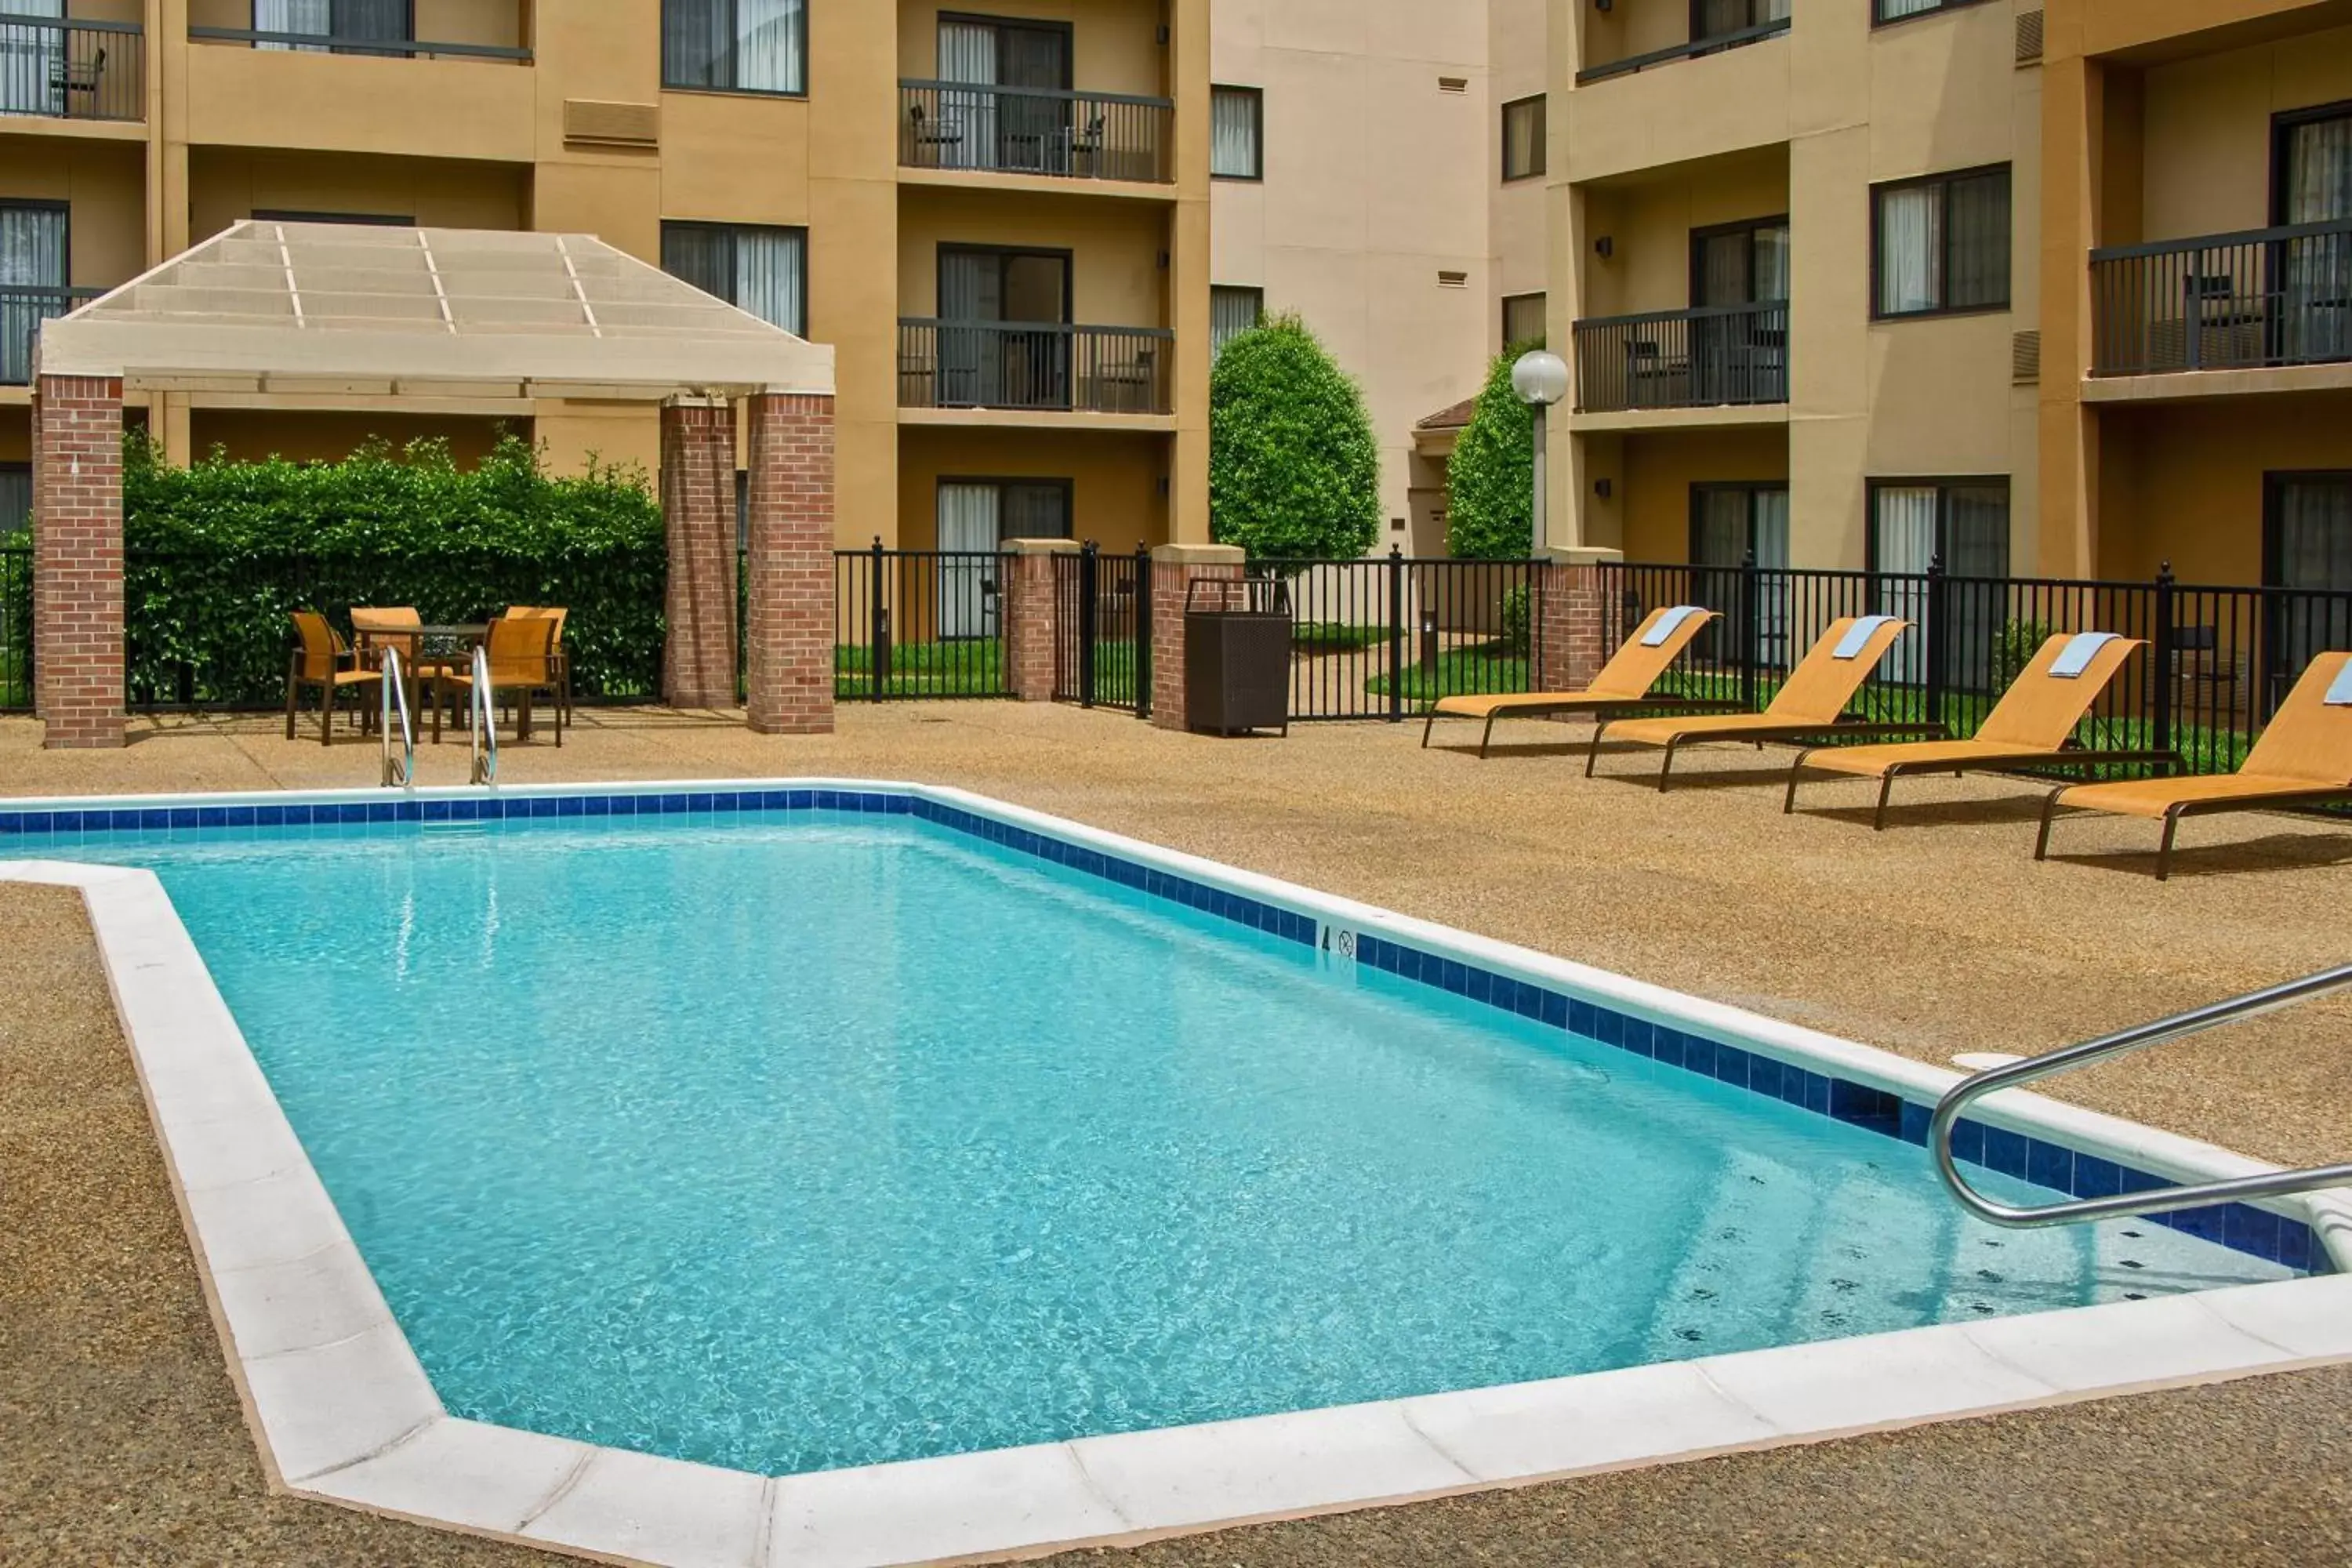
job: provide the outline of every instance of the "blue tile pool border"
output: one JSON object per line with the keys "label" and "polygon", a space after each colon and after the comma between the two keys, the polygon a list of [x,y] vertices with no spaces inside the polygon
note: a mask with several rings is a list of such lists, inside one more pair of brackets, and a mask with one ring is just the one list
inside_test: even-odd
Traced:
{"label": "blue tile pool border", "polygon": [[[961,807],[898,790],[786,787],[403,797],[386,800],[0,810],[0,853],[65,849],[100,836],[315,826],[467,824],[567,818],[620,820],[652,816],[783,811],[907,816],[1309,948],[1325,942],[1320,918]],[[1676,1027],[1466,961],[1363,931],[1353,938],[1356,963],[1902,1142],[1925,1147],[1932,1108],[1878,1087],[1811,1070],[1730,1041]],[[1964,1119],[1953,1130],[1957,1158],[2074,1197],[2102,1197],[2170,1185],[2162,1176],[1986,1122]],[[2308,1224],[2249,1205],[2231,1203],[2141,1218],[2304,1273],[2330,1272],[2329,1258]]]}

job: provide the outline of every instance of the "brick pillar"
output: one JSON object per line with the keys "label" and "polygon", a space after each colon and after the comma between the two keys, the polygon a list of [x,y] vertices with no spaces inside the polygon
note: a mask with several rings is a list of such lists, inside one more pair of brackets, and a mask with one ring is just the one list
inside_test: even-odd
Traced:
{"label": "brick pillar", "polygon": [[1605,575],[1598,567],[1619,558],[1617,552],[1581,548],[1553,548],[1547,563],[1538,569],[1537,589],[1541,606],[1541,668],[1536,672],[1541,690],[1575,691],[1584,689],[1613,649],[1604,647]]}
{"label": "brick pillar", "polygon": [[1152,723],[1160,728],[1182,731],[1189,728],[1185,697],[1185,608],[1192,582],[1203,579],[1240,579],[1245,556],[1238,546],[1173,544],[1158,546],[1152,552]]}
{"label": "brick pillar", "polygon": [[1008,683],[1015,699],[1026,702],[1052,701],[1056,681],[1061,609],[1056,592],[1057,559],[1078,554],[1082,547],[1074,540],[1008,540],[1002,547],[1011,558],[1002,603]]}
{"label": "brick pillar", "polygon": [[680,708],[730,708],[736,704],[737,555],[734,498],[735,449],[732,406],[720,403],[665,405],[661,414],[662,445],[661,498],[667,539],[667,625],[663,688],[667,702]]}
{"label": "brick pillar", "polygon": [[121,446],[121,381],[117,377],[41,376],[34,416],[35,657],[37,709],[46,722],[45,745],[51,749],[119,747],[125,743],[125,700]]}
{"label": "brick pillar", "polygon": [[828,733],[834,730],[835,626],[834,400],[830,395],[766,395],[750,399],[747,681],[750,728],[763,734]]}

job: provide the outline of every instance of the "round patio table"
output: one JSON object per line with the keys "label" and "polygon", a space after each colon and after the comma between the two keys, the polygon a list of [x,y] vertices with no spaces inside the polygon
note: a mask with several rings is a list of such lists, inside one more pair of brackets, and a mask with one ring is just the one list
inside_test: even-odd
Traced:
{"label": "round patio table", "polygon": [[[421,625],[414,626],[354,628],[353,642],[362,658],[380,643],[414,644],[415,655],[404,669],[411,713],[413,717],[425,688],[424,666],[449,662],[469,664],[473,649],[487,641],[488,622]],[[438,696],[436,692],[433,742],[439,742],[440,718]],[[527,724],[518,739],[528,739]]]}

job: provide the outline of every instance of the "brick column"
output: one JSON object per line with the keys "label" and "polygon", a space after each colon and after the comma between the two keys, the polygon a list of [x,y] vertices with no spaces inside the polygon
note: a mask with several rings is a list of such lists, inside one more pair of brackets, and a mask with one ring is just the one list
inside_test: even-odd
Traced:
{"label": "brick column", "polygon": [[1001,547],[1011,558],[1002,602],[1008,683],[1017,700],[1041,702],[1053,700],[1056,681],[1061,609],[1056,594],[1056,559],[1078,554],[1082,547],[1071,539],[1009,540]]}
{"label": "brick column", "polygon": [[750,399],[747,681],[750,728],[762,734],[829,733],[834,730],[835,626],[834,400],[830,395],[768,395]]}
{"label": "brick column", "polygon": [[37,708],[46,723],[45,745],[51,749],[119,747],[125,743],[123,554],[121,489],[121,381],[116,377],[41,376],[34,416],[35,655]]}
{"label": "brick column", "polygon": [[1173,544],[1158,546],[1152,552],[1152,721],[1156,727],[1181,731],[1189,729],[1185,695],[1185,609],[1192,583],[1202,579],[1239,579],[1244,574],[1244,552],[1236,546]]}
{"label": "brick column", "polygon": [[667,631],[663,686],[665,701],[680,708],[732,708],[736,702],[737,557],[734,499],[735,450],[732,406],[719,402],[666,405],[661,412],[662,461],[660,492],[667,539]]}
{"label": "brick column", "polygon": [[1538,570],[1536,587],[1540,605],[1541,668],[1535,673],[1540,690],[1581,691],[1613,650],[1604,646],[1605,585],[1600,565],[1621,559],[1618,552],[1599,549],[1553,547],[1547,563]]}

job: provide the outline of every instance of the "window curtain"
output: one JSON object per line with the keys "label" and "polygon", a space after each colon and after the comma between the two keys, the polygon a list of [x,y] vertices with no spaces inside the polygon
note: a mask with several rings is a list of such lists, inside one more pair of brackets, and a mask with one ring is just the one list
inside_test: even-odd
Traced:
{"label": "window curtain", "polygon": [[733,26],[731,0],[663,0],[662,17],[663,75],[666,85],[692,88],[732,87],[731,54]]}
{"label": "window curtain", "polygon": [[1879,195],[1878,311],[1884,316],[1935,310],[1939,293],[1942,243],[1941,188],[1926,184],[1885,191]]}
{"label": "window curtain", "polygon": [[[58,100],[65,36],[63,30],[18,25],[0,26],[0,112],[45,115],[62,114],[66,106]],[[9,0],[5,9],[14,15],[38,17],[63,17],[65,0],[36,0],[26,5]]]}
{"label": "window curtain", "polygon": [[[1752,490],[1752,530],[1757,565],[1767,574],[1784,574],[1790,566],[1790,493],[1784,486]],[[1789,642],[1789,579],[1783,575],[1765,575],[1759,583],[1758,601],[1759,628],[1758,647],[1759,659],[1767,668],[1787,669],[1795,654]]]}
{"label": "window curtain", "polygon": [[1049,539],[1072,537],[1066,491],[1060,484],[1009,483],[1003,487],[1001,500],[1002,529],[1004,539]]}
{"label": "window curtain", "polygon": [[991,254],[950,251],[940,257],[938,312],[946,324],[938,329],[939,402],[947,406],[978,406],[997,401],[991,394],[1001,379],[1002,336],[996,330],[971,324],[1003,320],[1003,269],[1001,258]]}
{"label": "window curtain", "polygon": [[1882,584],[1879,595],[1878,612],[1901,616],[1919,628],[1898,641],[1882,666],[1882,673],[1893,679],[1916,685],[1925,679],[1927,600],[1924,577],[1937,552],[1941,495],[1935,486],[1886,486],[1876,490],[1874,522],[1874,566],[1877,573],[1919,579]]}
{"label": "window curtain", "polygon": [[993,484],[940,484],[937,502],[937,546],[941,552],[976,552],[963,560],[944,553],[939,566],[939,634],[945,639],[987,637],[992,629],[992,606],[986,586],[992,575],[992,556],[1002,538],[999,487]]}
{"label": "window curtain", "polygon": [[1507,298],[1503,302],[1503,340],[1506,347],[1543,342],[1548,336],[1548,296],[1542,292]]}
{"label": "window curtain", "polygon": [[998,96],[992,89],[998,79],[997,38],[993,26],[942,20],[938,26],[938,69],[940,81],[971,85],[969,89],[944,89],[940,94],[940,163],[949,168],[987,168],[992,166],[996,152]]}
{"label": "window curtain", "polygon": [[[404,44],[412,40],[414,29],[411,0],[331,0],[329,32],[341,39],[377,40]],[[339,43],[333,47],[336,53],[404,56],[405,49],[374,49]]]}
{"label": "window curtain", "polygon": [[806,0],[734,0],[734,71],[731,85],[740,89],[798,94],[806,91]]}
{"label": "window curtain", "polygon": [[797,231],[772,229],[743,229],[734,236],[734,302],[742,309],[798,336],[805,334],[805,235]]}
{"label": "window curtain", "polygon": [[1263,290],[1255,288],[1214,287],[1212,291],[1212,347],[1213,358],[1234,338],[1255,328],[1260,323],[1263,310]]}
{"label": "window curtain", "polygon": [[1949,249],[1941,306],[1952,309],[1991,307],[2007,303],[2009,298],[2011,231],[2011,183],[2007,171],[1953,181],[1948,186]]}
{"label": "window curtain", "polygon": [[1883,21],[1890,21],[1935,10],[1946,4],[1948,0],[1878,0],[1878,18]]}
{"label": "window curtain", "polygon": [[1786,301],[1790,296],[1790,231],[1786,224],[1759,228],[1753,233],[1750,298],[1757,302]]}
{"label": "window curtain", "polygon": [[1541,97],[1507,105],[1504,113],[1504,178],[1510,179],[1537,176],[1547,172],[1547,100]]}
{"label": "window curtain", "polygon": [[[2352,352],[2352,237],[2330,233],[2286,242],[2282,348],[2286,358],[2298,361],[2336,360]],[[2296,125],[2288,132],[2285,222],[2291,225],[2330,222],[2352,217],[2352,118],[2338,118]]]}
{"label": "window curtain", "polygon": [[33,340],[41,321],[64,312],[62,298],[44,291],[64,289],[68,280],[68,213],[60,208],[31,206],[0,206],[0,382],[17,385],[29,381]]}
{"label": "window curtain", "polygon": [[[2274,585],[2308,591],[2352,591],[2352,478],[2286,481],[2280,486]],[[2352,611],[2339,602],[2286,598],[2279,606],[2272,688],[2282,691],[2299,677],[2313,658],[2323,651],[2352,646]]]}
{"label": "window curtain", "polygon": [[[253,0],[253,31],[325,36],[334,31],[331,0]],[[326,52],[326,45],[300,45],[282,43],[256,43],[257,49],[309,52]]]}
{"label": "window curtain", "polygon": [[665,225],[661,236],[663,270],[718,298],[733,303],[736,278],[731,234],[724,228],[710,226]]}
{"label": "window curtain", "polygon": [[1260,100],[1255,93],[1225,89],[1212,93],[1212,174],[1226,177],[1256,178],[1262,173],[1259,117]]}

